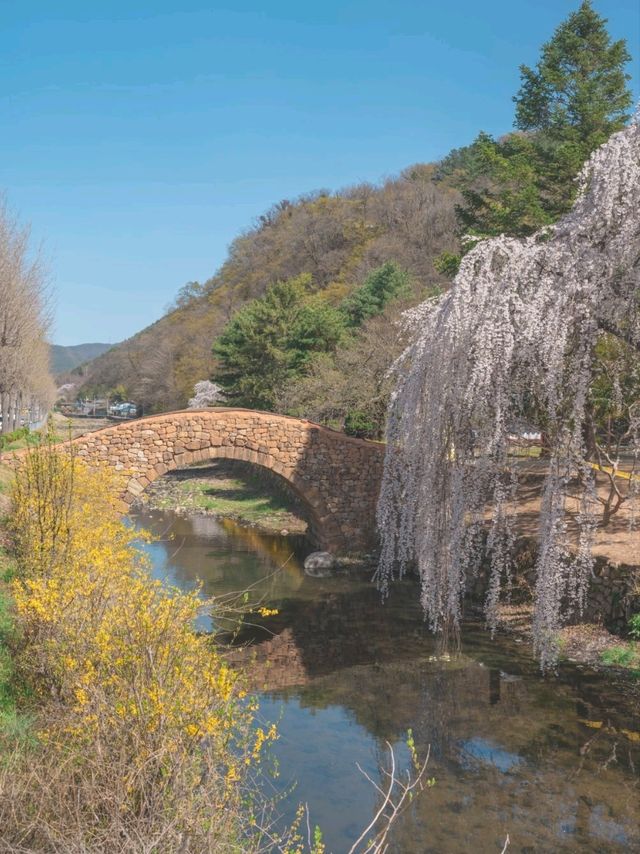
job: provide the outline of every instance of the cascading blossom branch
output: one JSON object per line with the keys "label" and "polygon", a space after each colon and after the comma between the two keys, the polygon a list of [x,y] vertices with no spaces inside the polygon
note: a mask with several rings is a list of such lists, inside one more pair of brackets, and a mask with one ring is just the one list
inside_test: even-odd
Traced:
{"label": "cascading blossom branch", "polygon": [[[590,428],[590,394],[596,366],[595,346],[606,331],[640,353],[640,127],[637,120],[593,153],[580,175],[581,191],[572,211],[557,223],[523,240],[502,236],[480,242],[463,260],[451,290],[438,301],[427,301],[404,316],[411,343],[393,369],[398,382],[390,404],[387,453],[377,515],[382,547],[378,579],[383,590],[410,566],[417,566],[421,581],[421,601],[433,631],[459,622],[463,592],[485,558],[491,565],[486,607],[488,623],[495,628],[501,586],[510,579],[514,537],[512,518],[521,461],[510,450],[510,433],[527,416],[543,428],[549,456],[538,464],[544,472],[540,511],[534,622],[534,638],[543,669],[553,665],[557,657],[557,633],[569,609],[582,609],[592,566],[591,547],[599,511],[591,451],[586,437]],[[640,448],[640,415],[631,406],[624,448],[637,462]],[[579,483],[579,511],[570,525],[565,498],[569,484]]]}

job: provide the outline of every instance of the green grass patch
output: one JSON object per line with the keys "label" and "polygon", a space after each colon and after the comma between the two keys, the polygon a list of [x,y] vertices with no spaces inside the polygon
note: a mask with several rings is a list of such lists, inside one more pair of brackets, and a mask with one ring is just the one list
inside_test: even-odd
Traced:
{"label": "green grass patch", "polygon": [[28,427],[22,427],[12,432],[0,435],[0,450],[7,451],[19,450],[26,447],[36,444],[40,438],[40,432],[31,432]]}
{"label": "green grass patch", "polygon": [[616,666],[625,668],[631,671],[635,676],[640,676],[640,653],[637,646],[633,645],[615,646],[601,652],[601,660],[604,664]]}
{"label": "green grass patch", "polygon": [[238,517],[253,523],[263,523],[268,522],[275,527],[285,527],[295,512],[294,502],[284,495],[266,491],[265,484],[258,478],[232,478],[217,479],[213,485],[210,481],[191,480],[180,484],[181,490],[192,502],[193,506],[211,511],[221,515]]}
{"label": "green grass patch", "polygon": [[43,430],[32,431],[27,427],[22,427],[15,431],[5,434],[0,434],[0,451],[7,452],[22,450],[25,448],[35,446],[39,444],[46,433],[50,440],[55,443],[63,441],[70,436],[65,436],[59,433],[59,431],[43,428]]}
{"label": "green grass patch", "polygon": [[13,577],[14,568],[13,563],[6,551],[0,547],[0,734],[5,735],[16,731],[22,726],[16,707],[16,696],[13,661],[11,647],[16,632],[12,608],[12,604],[7,582]]}
{"label": "green grass patch", "polygon": [[5,548],[0,547],[0,753],[4,742],[14,746],[30,737],[31,717],[23,712],[20,707],[25,707],[30,693],[16,676],[13,654],[18,636],[9,584],[15,573],[15,562]]}

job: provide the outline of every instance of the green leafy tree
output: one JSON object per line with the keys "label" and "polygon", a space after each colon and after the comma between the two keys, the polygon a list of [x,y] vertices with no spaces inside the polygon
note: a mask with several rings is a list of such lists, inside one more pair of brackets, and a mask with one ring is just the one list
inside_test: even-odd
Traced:
{"label": "green leafy tree", "polygon": [[234,315],[214,344],[213,351],[218,360],[218,367],[213,377],[222,387],[228,401],[249,407],[272,410],[287,384],[304,371],[312,355],[333,350],[344,334],[344,319],[339,311],[311,292],[311,276],[303,275],[296,278],[271,285],[262,297],[248,303]]}
{"label": "green leafy tree", "polygon": [[346,415],[344,422],[344,432],[348,435],[358,438],[369,438],[367,439],[377,438],[379,431],[379,426],[371,415],[361,410],[351,410]]}
{"label": "green leafy tree", "polygon": [[294,372],[299,373],[305,370],[312,359],[319,353],[331,352],[345,338],[345,326],[344,319],[340,311],[326,301],[321,294],[315,294],[303,301],[289,331],[286,346],[291,355],[291,365]]}
{"label": "green leafy tree", "polygon": [[279,411],[311,419],[359,437],[379,439],[384,436],[389,397],[393,387],[393,381],[388,370],[407,344],[398,322],[402,310],[408,307],[408,302],[399,300],[390,303],[382,314],[372,317],[339,344],[334,352],[315,356],[304,373],[288,386],[278,404]]}
{"label": "green leafy tree", "polygon": [[363,284],[344,300],[342,309],[347,319],[347,324],[351,327],[360,326],[366,320],[383,312],[386,306],[391,300],[407,296],[410,289],[410,275],[393,262],[387,262],[370,273]]}
{"label": "green leafy tree", "polygon": [[115,403],[124,402],[128,400],[128,395],[126,387],[122,384],[119,384],[108,391],[107,396],[111,403]]}

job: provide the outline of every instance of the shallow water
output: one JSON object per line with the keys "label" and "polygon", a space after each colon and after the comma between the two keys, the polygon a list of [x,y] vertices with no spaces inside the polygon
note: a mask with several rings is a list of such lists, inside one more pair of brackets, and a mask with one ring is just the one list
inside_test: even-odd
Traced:
{"label": "shallow water", "polygon": [[[345,853],[376,811],[376,792],[356,767],[357,762],[377,783],[391,743],[403,768],[410,767],[405,735],[411,728],[420,756],[430,752],[428,776],[436,779],[401,818],[392,834],[390,851],[446,854],[500,852],[508,833],[511,852],[640,852],[640,726],[637,707],[610,682],[584,669],[566,666],[557,678],[541,678],[528,650],[507,638],[491,639],[478,623],[465,624],[459,653],[443,656],[422,621],[412,583],[398,584],[385,605],[362,573],[319,579],[304,575],[300,557],[309,550],[301,539],[267,536],[229,522],[204,516],[184,518],[165,511],[135,516],[135,521],[161,537],[148,547],[155,576],[189,590],[201,581],[204,595],[221,595],[251,587],[251,600],[279,610],[278,616],[259,620],[244,628],[241,640],[252,640],[250,668],[255,689],[261,691],[261,713],[266,719],[279,721],[280,738],[274,749],[281,772],[277,787],[296,786],[280,806],[291,817],[299,801],[309,803],[313,822],[322,827],[329,852]],[[210,628],[206,617],[199,627]]]}

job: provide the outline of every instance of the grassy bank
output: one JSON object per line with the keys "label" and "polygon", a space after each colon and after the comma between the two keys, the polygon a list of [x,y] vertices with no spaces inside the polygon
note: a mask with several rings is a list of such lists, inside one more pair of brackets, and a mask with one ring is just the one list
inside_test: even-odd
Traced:
{"label": "grassy bank", "polygon": [[0,733],[6,729],[6,725],[15,715],[15,700],[13,688],[13,663],[9,645],[14,629],[14,624],[8,583],[13,574],[13,563],[6,548],[6,536],[4,526],[4,519],[9,506],[8,490],[11,478],[11,472],[7,467],[0,464]]}
{"label": "grassy bank", "polygon": [[216,463],[177,471],[157,481],[148,488],[145,503],[150,507],[160,509],[172,509],[187,512],[202,512],[216,516],[229,518],[271,532],[286,530],[291,533],[303,533],[306,529],[300,505],[293,495],[289,494],[269,479],[242,465],[221,461]]}
{"label": "grassy bank", "polygon": [[23,449],[37,444],[40,439],[40,431],[32,431],[27,427],[23,427],[9,433],[0,435],[0,451],[5,452],[9,452]]}
{"label": "grassy bank", "polygon": [[12,716],[15,712],[15,701],[12,687],[13,663],[8,644],[12,633],[14,629],[13,618],[11,611],[11,600],[7,589],[6,582],[10,568],[6,554],[3,549],[0,549],[0,730],[4,730],[7,717]]}
{"label": "grassy bank", "polygon": [[[628,689],[640,697],[640,642],[635,633],[628,637],[622,637],[611,632],[601,623],[585,623],[565,625],[558,633],[559,662],[588,667],[607,674],[614,682],[622,679]],[[533,604],[528,601],[517,604],[513,603],[504,603],[499,607],[498,620],[498,630],[529,644],[532,640]],[[638,614],[634,619],[637,625]]]}
{"label": "grassy bank", "polygon": [[12,476],[12,472],[10,468],[0,462],[0,519],[4,516],[8,508],[8,496],[9,488]]}
{"label": "grassy bank", "polygon": [[[15,672],[14,649],[17,631],[13,601],[10,590],[10,583],[15,573],[15,563],[5,547],[0,544],[0,745],[4,739],[14,740],[24,734],[28,726],[28,718],[23,711],[19,711],[20,701],[25,699],[25,686],[20,684]],[[2,522],[0,522],[0,540],[3,533]]]}

